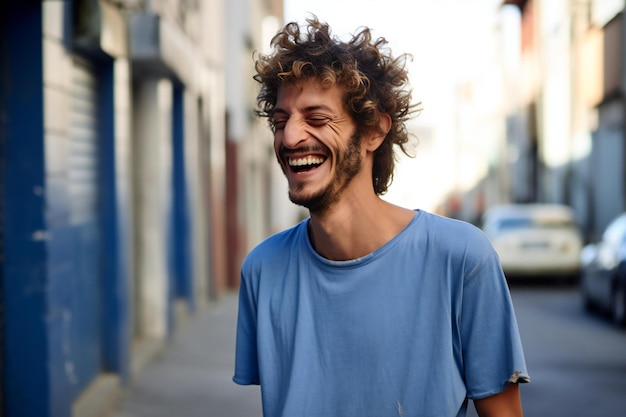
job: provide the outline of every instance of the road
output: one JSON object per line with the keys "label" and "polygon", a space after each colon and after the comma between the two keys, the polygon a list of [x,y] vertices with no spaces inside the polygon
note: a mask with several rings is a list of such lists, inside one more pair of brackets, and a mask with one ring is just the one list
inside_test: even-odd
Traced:
{"label": "road", "polygon": [[[584,312],[577,286],[537,285],[530,286],[512,285],[512,295],[532,383],[520,387],[526,417],[607,417],[626,416],[626,332],[615,327],[604,318]],[[477,415],[472,411],[468,417]]]}

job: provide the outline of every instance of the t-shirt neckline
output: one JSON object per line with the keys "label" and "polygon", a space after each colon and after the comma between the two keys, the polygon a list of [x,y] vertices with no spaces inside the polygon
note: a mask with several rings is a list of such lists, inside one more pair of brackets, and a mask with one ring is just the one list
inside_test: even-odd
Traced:
{"label": "t-shirt neckline", "polygon": [[337,261],[328,259],[319,254],[313,247],[309,239],[308,226],[311,218],[309,218],[302,223],[300,238],[304,241],[304,245],[310,253],[312,257],[323,264],[334,267],[352,267],[360,265],[370,261],[391,248],[405,235],[422,214],[424,210],[415,209],[415,214],[411,220],[397,235],[380,247],[372,252],[363,256],[354,259]]}

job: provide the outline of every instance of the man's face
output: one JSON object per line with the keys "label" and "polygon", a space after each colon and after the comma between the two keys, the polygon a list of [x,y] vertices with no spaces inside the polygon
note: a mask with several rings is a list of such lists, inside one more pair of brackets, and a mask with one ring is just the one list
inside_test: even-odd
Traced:
{"label": "man's face", "polygon": [[277,101],[271,120],[275,130],[274,144],[276,155],[289,184],[289,196],[292,202],[307,208],[313,213],[320,213],[326,210],[339,199],[343,190],[349,185],[351,180],[360,171],[362,159],[359,140],[355,134],[355,125],[343,104],[343,92],[339,87],[323,88],[315,80],[307,80],[294,84],[287,84],[279,87]]}

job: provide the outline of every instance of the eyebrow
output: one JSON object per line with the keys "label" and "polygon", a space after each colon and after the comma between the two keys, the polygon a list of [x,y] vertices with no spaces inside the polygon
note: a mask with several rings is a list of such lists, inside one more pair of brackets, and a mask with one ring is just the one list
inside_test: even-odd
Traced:
{"label": "eyebrow", "polygon": [[[323,110],[321,111],[326,111],[334,115],[336,113],[333,109],[326,105],[322,104],[318,105],[316,105],[308,106],[303,109],[303,113],[308,113],[314,111]],[[278,113],[288,115],[289,113],[285,110],[279,107],[275,107],[271,114],[271,117]]]}

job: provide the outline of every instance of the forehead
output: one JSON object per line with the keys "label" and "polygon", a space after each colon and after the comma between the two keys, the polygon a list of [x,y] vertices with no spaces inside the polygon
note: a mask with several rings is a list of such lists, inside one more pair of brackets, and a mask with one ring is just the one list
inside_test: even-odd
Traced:
{"label": "forehead", "polygon": [[344,109],[343,97],[344,95],[343,89],[336,85],[328,87],[324,86],[317,80],[310,79],[299,81],[295,83],[289,83],[281,85],[278,89],[277,96],[276,110],[301,110],[312,107],[326,107],[333,111],[339,112]]}

